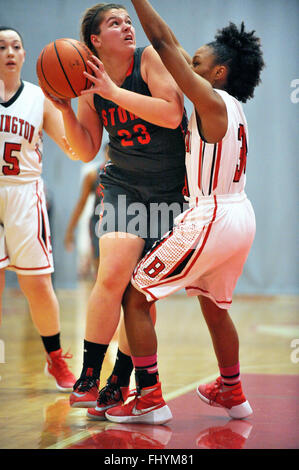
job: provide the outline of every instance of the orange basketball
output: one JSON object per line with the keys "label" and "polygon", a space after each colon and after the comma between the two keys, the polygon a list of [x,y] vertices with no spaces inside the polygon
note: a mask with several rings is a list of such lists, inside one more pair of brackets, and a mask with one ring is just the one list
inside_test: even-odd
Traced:
{"label": "orange basketball", "polygon": [[84,70],[91,74],[93,73],[87,64],[87,60],[91,60],[92,53],[86,45],[75,39],[66,38],[58,39],[44,47],[38,58],[36,66],[36,70],[40,85],[49,93],[59,98],[73,98],[79,96],[81,91],[90,88],[92,84],[83,74]]}

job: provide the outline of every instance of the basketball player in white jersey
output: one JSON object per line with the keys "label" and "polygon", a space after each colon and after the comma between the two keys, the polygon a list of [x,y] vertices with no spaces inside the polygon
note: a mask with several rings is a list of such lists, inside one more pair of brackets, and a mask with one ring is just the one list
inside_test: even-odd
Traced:
{"label": "basketball player in white jersey", "polygon": [[149,317],[147,299],[149,303],[184,288],[188,295],[198,296],[203,314],[210,332],[220,371],[220,377],[210,384],[200,385],[197,390],[199,397],[207,404],[224,408],[230,417],[238,419],[248,417],[253,412],[242,390],[240,378],[238,334],[228,313],[234,289],[248,255],[255,233],[255,217],[253,209],[244,191],[248,136],[247,124],[240,101],[244,102],[253,96],[254,88],[260,81],[260,73],[264,65],[259,41],[253,32],[246,33],[243,22],[240,30],[232,23],[217,34],[214,41],[198,49],[192,58],[181,48],[173,34],[147,0],[132,0],[145,32],[167,68],[187,97],[193,102],[194,110],[190,120],[186,144],[186,162],[189,209],[178,217],[174,229],[157,242],[136,267],[132,280],[135,289],[129,286],[130,295],[126,297],[124,304],[126,330],[134,364],[137,387],[137,397],[127,404],[107,411],[106,416],[109,420],[119,422],[144,422],[152,424],[161,424],[170,420],[172,415],[162,396],[157,367],[157,341],[154,329]]}
{"label": "basketball player in white jersey", "polygon": [[50,230],[42,178],[42,133],[43,129],[66,153],[67,146],[63,136],[64,128],[61,114],[44,95],[39,87],[21,79],[21,72],[25,57],[25,52],[20,34],[14,29],[7,27],[0,27],[0,209],[0,320],[1,318],[1,300],[5,284],[5,268],[16,272],[20,287],[28,301],[33,322],[41,337],[47,354],[46,372],[55,378],[58,390],[71,390],[76,379],[64,361],[71,355],[63,355],[60,342],[59,305],[51,282],[51,274],[54,270],[53,265]]}

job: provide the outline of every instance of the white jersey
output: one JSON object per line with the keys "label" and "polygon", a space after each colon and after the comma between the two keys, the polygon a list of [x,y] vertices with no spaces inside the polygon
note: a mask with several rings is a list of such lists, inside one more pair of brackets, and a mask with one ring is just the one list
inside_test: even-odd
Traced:
{"label": "white jersey", "polygon": [[192,199],[197,197],[237,193],[241,193],[244,189],[246,181],[245,173],[248,142],[248,135],[247,122],[241,104],[233,97],[226,92],[221,90],[214,90],[220,94],[226,105],[228,120],[228,126],[227,131],[223,139],[216,144],[210,144],[201,138],[198,129],[195,110],[193,110],[189,123],[186,139],[186,164],[189,195]]}
{"label": "white jersey", "polygon": [[149,301],[156,300],[167,296],[185,287],[188,296],[199,295],[209,297],[219,308],[226,309],[231,305],[233,292],[246,260],[255,235],[255,215],[251,204],[244,192],[247,149],[247,123],[240,103],[226,92],[217,90],[225,102],[228,116],[228,127],[224,138],[216,144],[210,144],[204,141],[199,134],[195,111],[191,116],[186,141],[186,165],[190,208],[176,218],[174,228],[158,241],[135,268],[131,281],[134,286],[145,294]]}
{"label": "white jersey", "polygon": [[0,103],[0,185],[11,184],[18,184],[34,182],[40,177],[42,169],[42,136],[44,105],[44,94],[38,86],[22,80],[22,85],[13,97],[6,103]]}

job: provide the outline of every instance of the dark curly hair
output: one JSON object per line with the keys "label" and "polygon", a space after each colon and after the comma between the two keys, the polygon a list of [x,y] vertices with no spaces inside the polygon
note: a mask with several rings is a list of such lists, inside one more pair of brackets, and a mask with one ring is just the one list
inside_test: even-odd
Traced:
{"label": "dark curly hair", "polygon": [[102,21],[105,12],[114,9],[126,9],[123,5],[114,3],[99,3],[87,9],[84,14],[82,19],[80,35],[81,39],[92,52],[96,55],[96,51],[91,41],[90,36],[93,34],[98,35],[100,32],[100,25]]}
{"label": "dark curly hair", "polygon": [[242,22],[239,30],[234,23],[230,23],[229,26],[217,31],[214,41],[206,44],[212,48],[215,56],[215,64],[219,64],[227,65],[229,70],[227,82],[225,88],[226,91],[240,101],[245,103],[246,101],[254,96],[254,89],[261,81],[260,77],[261,71],[265,65],[261,48],[260,39],[255,35],[255,31],[247,32],[245,30],[244,22]]}

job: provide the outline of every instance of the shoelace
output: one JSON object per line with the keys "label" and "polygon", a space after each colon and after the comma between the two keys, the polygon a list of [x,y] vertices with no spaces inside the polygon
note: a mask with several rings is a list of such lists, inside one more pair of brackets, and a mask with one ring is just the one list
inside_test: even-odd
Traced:
{"label": "shoelace", "polygon": [[[110,400],[118,401],[123,400],[123,397],[121,391],[120,386],[108,382],[105,387],[102,388],[99,393],[98,400],[98,404],[108,404]],[[134,390],[131,390],[127,398],[131,397],[132,396],[137,395],[136,389],[132,389]]]}
{"label": "shoelace", "polygon": [[73,355],[67,351],[66,353],[61,355],[60,358],[61,359],[63,359],[64,364],[67,368],[67,366],[64,360],[67,359],[72,359],[73,357]]}
{"label": "shoelace", "polygon": [[69,372],[71,373],[68,368],[67,363],[66,365],[65,359],[70,359],[74,356],[68,351],[64,354],[62,354],[54,360],[52,359],[53,363],[59,368],[62,373]]}
{"label": "shoelace", "polygon": [[74,386],[74,391],[77,387],[79,392],[86,392],[90,390],[93,386],[97,386],[97,379],[91,376],[86,376],[82,378],[79,378],[76,382]]}
{"label": "shoelace", "polygon": [[110,400],[119,401],[122,397],[121,391],[119,386],[115,384],[112,384],[108,382],[105,387],[102,388],[99,393],[98,399],[98,403],[101,404],[101,403],[108,404]]}
{"label": "shoelace", "polygon": [[210,403],[211,403],[216,400],[218,394],[219,394],[222,383],[221,379],[219,376],[214,383],[207,387],[207,393],[209,394],[210,398]]}

